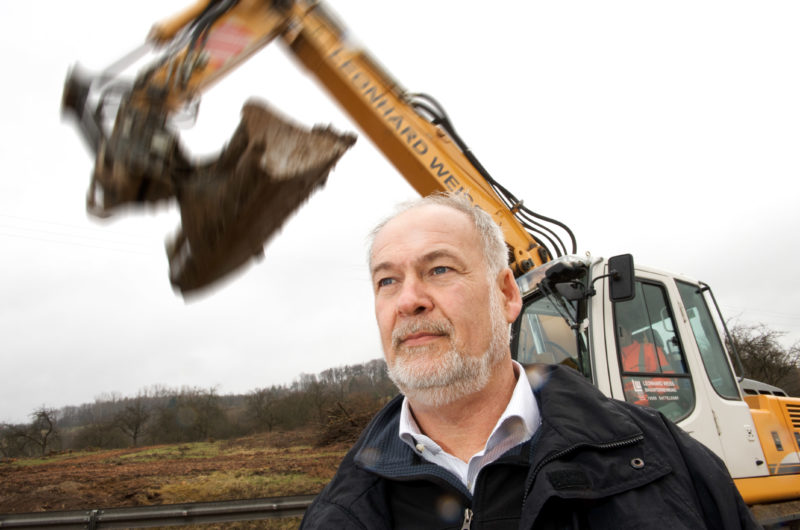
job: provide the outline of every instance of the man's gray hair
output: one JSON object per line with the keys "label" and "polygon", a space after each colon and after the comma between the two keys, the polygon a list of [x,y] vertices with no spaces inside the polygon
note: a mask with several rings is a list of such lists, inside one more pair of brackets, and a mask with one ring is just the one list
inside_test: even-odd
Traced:
{"label": "man's gray hair", "polygon": [[480,208],[476,206],[464,196],[438,192],[427,196],[402,203],[398,206],[393,214],[379,223],[371,232],[369,238],[369,250],[368,259],[371,263],[373,244],[376,236],[388,222],[403,213],[413,209],[429,205],[439,205],[451,208],[465,214],[471,221],[476,230],[480,240],[483,254],[489,273],[493,279],[502,270],[508,266],[508,251],[502,230],[494,221],[490,215]]}

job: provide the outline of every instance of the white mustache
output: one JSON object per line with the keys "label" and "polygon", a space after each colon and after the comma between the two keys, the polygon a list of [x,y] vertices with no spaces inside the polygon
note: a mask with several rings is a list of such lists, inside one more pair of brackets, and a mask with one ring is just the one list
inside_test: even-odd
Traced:
{"label": "white mustache", "polygon": [[392,346],[397,347],[408,337],[417,333],[429,333],[439,335],[451,335],[453,331],[453,327],[449,322],[445,321],[416,320],[404,323],[395,328],[392,333]]}

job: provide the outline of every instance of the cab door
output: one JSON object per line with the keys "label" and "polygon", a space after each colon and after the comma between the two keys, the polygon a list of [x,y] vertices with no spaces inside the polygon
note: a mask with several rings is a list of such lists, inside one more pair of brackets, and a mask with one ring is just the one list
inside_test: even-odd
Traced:
{"label": "cab door", "polygon": [[700,284],[690,279],[673,278],[677,298],[679,325],[685,331],[687,351],[697,367],[697,387],[702,386],[712,413],[715,429],[724,453],[724,459],[732,476],[736,478],[768,475],[764,452],[758,439],[749,406],[744,401],[720,332],[721,323],[712,316],[722,317],[713,311]]}
{"label": "cab door", "polygon": [[612,396],[617,399],[657,409],[725,460],[725,452],[715,425],[714,413],[704,384],[697,384],[704,371],[687,347],[690,338],[679,324],[677,301],[679,297],[671,277],[658,273],[636,269],[635,296],[629,301],[612,303],[605,296],[605,346]]}
{"label": "cab door", "polygon": [[605,346],[612,396],[618,399],[657,409],[714,452],[723,460],[734,478],[762,476],[767,474],[763,452],[756,436],[754,424],[747,404],[743,401],[724,346],[698,283],[655,271],[637,268],[635,282],[635,297],[629,301],[613,303],[604,297],[604,314]]}

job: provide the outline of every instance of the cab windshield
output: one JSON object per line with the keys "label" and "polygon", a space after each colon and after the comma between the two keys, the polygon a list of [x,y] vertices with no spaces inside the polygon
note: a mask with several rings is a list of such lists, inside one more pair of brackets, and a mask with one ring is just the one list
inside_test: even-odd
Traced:
{"label": "cab windshield", "polygon": [[574,368],[589,378],[591,372],[587,347],[588,341],[586,319],[586,296],[576,296],[581,293],[580,286],[585,286],[586,268],[578,268],[571,273],[570,288],[563,287],[566,283],[552,284],[545,280],[540,283],[538,288],[524,298],[524,305],[520,316],[514,324],[512,350],[514,358],[523,365],[532,364],[560,364]]}

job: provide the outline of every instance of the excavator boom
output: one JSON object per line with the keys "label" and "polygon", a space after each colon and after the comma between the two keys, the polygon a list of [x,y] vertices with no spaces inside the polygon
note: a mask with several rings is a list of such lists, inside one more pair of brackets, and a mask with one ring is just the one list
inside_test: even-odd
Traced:
{"label": "excavator boom", "polygon": [[[532,212],[490,177],[456,133],[438,102],[427,96],[409,94],[362,50],[349,44],[341,27],[322,5],[304,0],[204,0],[151,29],[149,42],[162,51],[152,64],[138,72],[136,79],[122,90],[101,76],[89,77],[75,70],[69,75],[64,90],[63,109],[77,118],[83,133],[97,157],[86,206],[92,214],[106,217],[124,205],[139,205],[175,199],[180,206],[182,229],[168,246],[171,282],[184,294],[209,285],[261,253],[264,243],[296,208],[323,182],[333,165],[354,141],[354,136],[320,128],[306,132],[263,104],[250,103],[244,107],[241,125],[215,161],[197,162],[187,155],[170,121],[195,107],[202,93],[257,51],[278,37],[344,108],[412,186],[423,196],[438,191],[462,194],[491,214],[503,229],[513,270],[519,275],[568,250],[548,223],[568,232],[575,252],[574,238],[565,225]],[[119,102],[111,128],[105,126],[103,116],[109,113],[110,102]]]}

